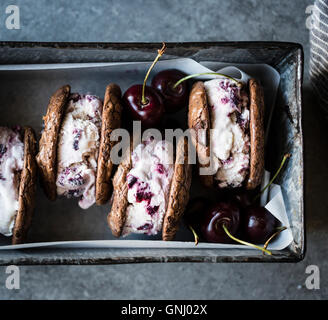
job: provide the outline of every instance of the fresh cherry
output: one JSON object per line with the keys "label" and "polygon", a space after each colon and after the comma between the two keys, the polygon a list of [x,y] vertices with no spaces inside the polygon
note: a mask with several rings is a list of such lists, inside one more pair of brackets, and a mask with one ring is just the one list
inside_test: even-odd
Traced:
{"label": "fresh cherry", "polygon": [[266,249],[267,243],[263,248],[252,243],[241,240],[235,236],[240,228],[240,210],[238,205],[233,201],[224,202],[220,201],[213,205],[206,199],[202,197],[197,197],[189,202],[185,215],[185,220],[194,236],[195,241],[195,245],[197,245],[199,241],[198,231],[202,237],[202,238],[208,242],[221,243],[230,243],[234,241],[241,244],[253,247],[267,254],[271,255],[270,251]]}
{"label": "fresh cherry", "polygon": [[279,221],[266,209],[264,207],[252,205],[246,208],[243,216],[242,223],[242,230],[245,240],[255,243],[263,244],[268,240],[270,236],[274,234],[278,225]]}
{"label": "fresh cherry", "polygon": [[144,79],[143,85],[134,85],[125,92],[123,96],[123,102],[127,110],[127,112],[133,120],[139,120],[144,128],[156,127],[160,122],[162,118],[164,111],[164,107],[163,100],[160,94],[153,88],[146,85],[147,80],[151,71],[158,60],[164,53],[167,47],[164,42],[162,48],[158,52],[157,56],[148,70]]}
{"label": "fresh cherry", "polygon": [[146,104],[142,104],[142,85],[133,85],[124,93],[123,98],[123,105],[127,108],[129,116],[134,120],[139,120],[145,128],[155,127],[159,125],[162,119],[164,111],[164,106],[162,97],[151,87],[147,86],[145,88],[145,94]]}
{"label": "fresh cherry", "polygon": [[201,221],[202,220],[204,215],[208,209],[209,207],[209,199],[200,196],[192,199],[188,202],[185,212],[184,217],[186,224],[192,226],[195,230],[199,230]]}
{"label": "fresh cherry", "polygon": [[249,192],[245,191],[238,191],[240,192],[233,193],[231,197],[234,202],[242,209],[244,209],[251,205],[252,203],[252,198]]}
{"label": "fresh cherry", "polygon": [[160,92],[164,99],[165,111],[169,113],[176,112],[185,107],[187,104],[189,97],[188,86],[187,82],[182,82],[174,88],[175,83],[186,76],[186,74],[176,69],[167,69],[169,70],[164,70],[156,74],[152,80],[151,86]]}
{"label": "fresh cherry", "polygon": [[201,224],[200,231],[201,229],[201,234],[205,240],[209,242],[224,243],[231,243],[231,239],[224,230],[223,225],[227,228],[231,235],[235,235],[238,231],[240,218],[240,212],[238,207],[232,202],[218,202],[218,203],[210,207],[204,215]]}

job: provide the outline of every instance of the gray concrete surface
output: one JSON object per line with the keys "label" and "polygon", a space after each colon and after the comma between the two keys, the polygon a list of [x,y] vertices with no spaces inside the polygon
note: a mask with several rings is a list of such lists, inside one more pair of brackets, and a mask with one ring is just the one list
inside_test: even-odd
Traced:
{"label": "gray concrete surface", "polygon": [[[307,80],[307,61],[306,63],[304,93],[305,121],[306,172],[307,252],[305,260],[296,264],[153,264],[94,266],[53,266],[21,267],[21,290],[11,291],[5,288],[5,268],[0,266],[0,299],[200,299],[328,299],[328,268],[327,247],[328,239],[327,156],[327,123],[320,114]],[[201,0],[129,1],[125,0],[115,1],[69,1],[24,0],[8,1],[0,0],[0,40],[35,41],[164,41],[276,40],[299,42],[304,46],[306,62],[309,56],[308,31],[305,25],[307,15],[304,9],[314,1],[308,0],[273,1],[253,0]],[[20,6],[21,22],[21,30],[5,30],[5,7],[14,3]],[[307,290],[305,284],[305,268],[312,263],[320,268],[320,290]]]}

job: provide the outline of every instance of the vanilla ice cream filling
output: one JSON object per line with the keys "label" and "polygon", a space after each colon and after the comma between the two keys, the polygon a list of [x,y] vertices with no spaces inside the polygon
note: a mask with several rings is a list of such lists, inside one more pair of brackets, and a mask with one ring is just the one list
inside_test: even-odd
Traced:
{"label": "vanilla ice cream filling", "polygon": [[133,233],[139,233],[151,235],[157,234],[162,228],[163,221],[167,208],[170,190],[174,169],[174,161],[172,144],[164,140],[159,141],[154,139],[150,139],[138,145],[134,150],[132,154],[132,167],[127,175],[128,191],[128,206],[126,212],[126,221],[123,230],[123,236]]}
{"label": "vanilla ice cream filling", "polygon": [[100,140],[102,105],[101,99],[91,95],[86,95],[72,94],[69,100],[60,132],[58,145],[57,156],[58,161],[57,180],[56,182],[58,195],[63,195],[69,198],[74,197],[80,198],[79,205],[82,209],[87,209],[95,203],[95,185],[97,166],[98,153]]}
{"label": "vanilla ice cream filling", "polygon": [[229,79],[214,79],[204,83],[207,95],[211,121],[210,140],[211,150],[215,165],[216,173],[214,177],[217,182],[219,187],[223,188],[228,187],[237,187],[241,186],[249,171],[249,155],[250,151],[249,132],[249,118],[248,97],[244,88],[239,86],[233,81]]}
{"label": "vanilla ice cream filling", "polygon": [[0,233],[6,236],[11,236],[13,229],[17,212],[19,208],[19,196],[20,176],[23,169],[24,161],[24,145],[20,137],[20,133],[11,129],[3,127],[0,127]]}

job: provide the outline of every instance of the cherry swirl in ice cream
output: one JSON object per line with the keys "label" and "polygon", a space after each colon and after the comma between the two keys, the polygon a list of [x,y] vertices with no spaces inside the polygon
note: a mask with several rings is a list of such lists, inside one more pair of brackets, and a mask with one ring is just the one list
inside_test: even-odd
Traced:
{"label": "cherry swirl in ice cream", "polygon": [[125,225],[123,229],[123,235],[127,235],[131,233],[139,233],[151,235],[157,234],[162,228],[163,219],[167,208],[170,188],[174,170],[173,148],[171,144],[163,140],[159,141],[154,139],[150,139],[138,145],[134,150],[132,154],[132,167],[127,176],[128,190],[128,200],[129,204],[127,208]]}

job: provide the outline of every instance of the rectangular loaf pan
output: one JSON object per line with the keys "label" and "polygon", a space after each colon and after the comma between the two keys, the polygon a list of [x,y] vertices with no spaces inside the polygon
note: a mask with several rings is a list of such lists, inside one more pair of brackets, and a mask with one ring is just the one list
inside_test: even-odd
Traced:
{"label": "rectangular loaf pan", "polygon": [[[169,55],[165,58],[176,57],[192,58],[197,61],[206,61],[234,63],[265,63],[275,68],[281,76],[281,80],[271,126],[268,146],[266,150],[266,168],[271,171],[278,167],[283,155],[288,152],[293,155],[288,164],[284,169],[277,183],[281,185],[294,240],[289,247],[281,251],[274,252],[272,256],[263,255],[260,251],[244,249],[148,249],[103,249],[99,248],[87,249],[59,249],[51,248],[1,251],[0,256],[0,264],[102,264],[148,262],[295,262],[303,259],[305,252],[304,206],[304,174],[303,151],[302,106],[303,51],[301,45],[293,43],[275,42],[206,42],[202,43],[167,43]],[[156,50],[160,47],[160,43],[47,43],[25,42],[0,42],[0,65],[27,64],[72,63],[103,62],[119,62],[150,61],[154,59]],[[0,106],[0,117],[1,124],[5,123],[1,110],[4,106]],[[9,82],[13,75],[8,75]],[[17,104],[17,108],[23,107]]]}

